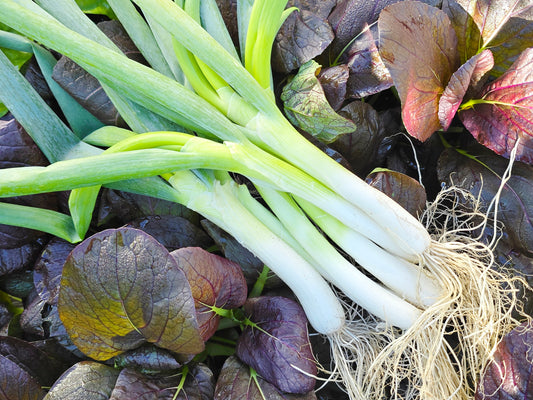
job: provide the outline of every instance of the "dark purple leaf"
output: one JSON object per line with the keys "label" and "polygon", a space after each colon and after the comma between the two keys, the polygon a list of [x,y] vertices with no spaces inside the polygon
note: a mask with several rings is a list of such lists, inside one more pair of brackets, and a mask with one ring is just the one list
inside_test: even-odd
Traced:
{"label": "dark purple leaf", "polygon": [[349,68],[345,65],[339,65],[327,68],[321,70],[318,76],[319,82],[324,92],[326,99],[331,106],[336,112],[341,107],[345,100],[346,94],[346,87],[349,76]]}
{"label": "dark purple leaf", "polygon": [[114,359],[114,365],[119,368],[129,368],[148,374],[152,374],[171,370],[175,370],[181,367],[181,364],[174,355],[167,351],[151,344],[145,344],[145,345],[118,355]]}
{"label": "dark purple leaf", "polygon": [[424,141],[435,131],[439,129],[438,108],[440,97],[455,70],[459,67],[459,57],[457,51],[457,38],[448,16],[439,9],[417,1],[404,1],[386,7],[380,15],[378,22],[380,41],[379,52],[392,77],[402,103],[402,118],[407,131],[419,140]]}
{"label": "dark purple leaf", "polygon": [[41,300],[52,305],[56,305],[59,292],[59,287],[63,266],[68,256],[75,246],[61,239],[56,238],[52,238],[45,248],[35,264],[33,276],[34,281],[34,285]]}
{"label": "dark purple leaf", "polygon": [[57,380],[48,393],[46,399],[49,400],[106,400],[110,397],[118,377],[120,371],[109,366],[95,362],[89,361],[83,361],[74,365],[70,368]]}
{"label": "dark purple leaf", "polygon": [[335,0],[324,0],[320,1],[306,0],[290,0],[287,6],[294,6],[298,8],[298,11],[292,13],[286,20],[279,31],[274,44],[272,58],[273,69],[282,73],[288,73],[294,70],[323,52],[335,37],[327,18],[331,10],[335,5]]}
{"label": "dark purple leaf", "polygon": [[[517,145],[516,159],[533,165],[533,98],[531,94],[533,90],[533,47],[524,51],[509,70],[485,88],[481,94],[483,102],[458,113],[466,128],[470,131],[477,141],[497,153],[508,158],[513,148]],[[520,143],[516,145],[519,138]]]}
{"label": "dark purple leaf", "polygon": [[313,390],[303,395],[284,393],[274,386],[259,376],[252,376],[250,372],[250,367],[242,363],[237,357],[231,356],[225,362],[216,384],[214,400],[253,400],[257,399],[280,400],[316,400],[317,398]]}
{"label": "dark purple leaf", "polygon": [[205,342],[214,334],[218,326],[219,318],[215,313],[210,310],[209,306],[215,306],[219,308],[230,309],[237,308],[243,305],[247,297],[247,287],[245,278],[239,265],[222,257],[210,253],[198,247],[182,248],[170,253],[184,272],[191,287],[192,295],[196,304],[196,311],[202,337]]}
{"label": "dark purple leaf", "polygon": [[371,28],[365,26],[360,34],[352,43],[347,51],[347,62],[350,72],[348,83],[347,96],[354,98],[362,98],[382,91],[391,87],[393,84],[392,78],[379,53],[376,41],[377,31],[376,24]]}
{"label": "dark purple leaf", "polygon": [[61,361],[35,347],[33,344],[17,338],[6,336],[0,336],[0,356],[8,358],[18,364],[18,366],[25,370],[35,379],[44,386],[51,386],[64,370],[65,366]]}
{"label": "dark purple leaf", "polygon": [[42,248],[42,244],[40,240],[18,247],[5,249],[0,248],[0,276],[9,274],[18,271],[25,270],[31,267],[32,264],[38,256]]}
{"label": "dark purple leaf", "polygon": [[175,352],[195,354],[203,350],[203,342],[199,334],[192,295],[186,277],[167,250],[153,238],[140,230],[129,228],[102,231],[85,240],[72,251],[64,266],[58,303],[60,316],[74,344],[87,355],[98,360],[106,360],[127,350],[132,349],[147,341]]}
{"label": "dark purple leaf", "polygon": [[[242,270],[248,285],[253,285],[257,279],[263,268],[263,262],[256,257],[248,250],[244,247],[230,235],[208,220],[202,220],[202,226],[220,248],[226,258],[239,264]],[[270,275],[265,287],[279,287],[284,283],[274,274]]]}
{"label": "dark purple leaf", "polygon": [[382,123],[379,115],[370,104],[360,101],[353,101],[339,111],[339,115],[352,121],[356,128],[353,132],[344,135],[329,146],[341,153],[356,174],[367,174],[375,165],[377,161],[376,159],[380,144],[384,138],[389,132],[386,125]]}
{"label": "dark purple leaf", "polygon": [[500,75],[505,72],[517,58],[522,51],[531,46],[533,39],[533,2],[529,0],[510,1],[506,0],[444,0],[442,9],[450,16],[458,37],[458,48],[462,62],[477,54],[480,49],[490,48],[494,55],[495,65],[493,73]]}
{"label": "dark purple leaf", "polygon": [[310,391],[314,388],[317,369],[309,341],[306,317],[300,305],[294,301],[283,297],[268,297],[264,296],[250,299],[246,302],[244,307],[245,313],[251,321],[256,323],[258,328],[247,326],[242,333],[237,344],[236,354],[244,362],[252,367],[266,380],[284,392],[304,394]]}
{"label": "dark purple leaf", "polygon": [[3,400],[41,400],[46,394],[42,388],[40,383],[25,370],[18,365],[17,362],[12,360],[0,354],[0,398]]}
{"label": "dark purple leaf", "polygon": [[[486,207],[496,194],[501,184],[501,177],[508,164],[508,160],[497,156],[488,151],[472,151],[476,159],[462,155],[450,149],[443,152],[439,160],[438,171],[438,177],[440,181],[451,183],[470,191],[476,198],[479,194],[482,205]],[[509,180],[505,185],[501,194],[499,205],[498,220],[504,224],[510,245],[515,251],[531,255],[533,247],[533,196],[533,167],[522,163],[514,163],[512,174]]]}
{"label": "dark purple leaf", "polygon": [[492,361],[486,370],[480,386],[476,391],[475,400],[525,400],[530,399],[533,392],[533,323],[530,321],[523,323],[505,336],[499,344]]}
{"label": "dark purple leaf", "polygon": [[162,244],[170,251],[184,247],[194,246],[203,247],[211,246],[212,242],[208,235],[202,230],[184,218],[177,216],[170,216],[149,216],[135,220],[129,223],[128,226],[142,230],[152,236]]}
{"label": "dark purple leaf", "polygon": [[3,331],[7,324],[8,324],[12,317],[12,315],[8,309],[4,304],[0,303],[0,331]]}
{"label": "dark purple leaf", "polygon": [[281,95],[281,99],[284,104],[284,111],[288,118],[294,125],[307,132],[321,141],[325,143],[330,143],[335,141],[339,136],[355,131],[356,127],[354,123],[336,113],[327,101],[323,90],[317,78],[317,74],[320,70],[320,66],[313,60],[301,66],[300,70],[290,83],[285,86]]}
{"label": "dark purple leaf", "polygon": [[212,400],[214,391],[214,382],[212,372],[205,365],[196,365],[186,378],[185,384],[176,397],[176,392],[181,379],[181,374],[174,374],[166,376],[147,376],[133,370],[125,369],[121,371],[109,400],[130,400],[130,399],[143,400]]}
{"label": "dark purple leaf", "polygon": [[133,220],[149,216],[158,216],[162,217],[168,215],[181,217],[185,218],[197,226],[200,219],[198,214],[177,203],[142,195],[126,192],[117,191],[109,189],[104,189],[99,214],[99,220],[100,224],[105,223],[108,219],[116,217],[123,223],[128,223]]}
{"label": "dark purple leaf", "polygon": [[487,74],[492,68],[494,64],[494,60],[490,50],[484,50],[484,51],[472,57],[453,74],[440,99],[438,115],[441,125],[444,130],[448,129],[459,107],[465,98],[467,101],[470,96],[466,95],[469,91],[475,96],[479,91],[480,83],[483,83]]}
{"label": "dark purple leaf", "polygon": [[419,218],[425,208],[427,198],[425,189],[418,181],[402,173],[385,169],[384,171],[375,172],[367,176],[366,180],[369,185],[383,192],[393,199],[412,214]]}
{"label": "dark purple leaf", "polygon": [[[123,120],[96,78],[89,74],[67,57],[63,56],[54,67],[53,75],[53,79],[65,90],[85,108],[105,124],[112,125],[125,126]],[[100,22],[98,26],[119,48],[125,55],[134,60],[143,62],[143,58],[129,37],[124,29],[117,20]]]}

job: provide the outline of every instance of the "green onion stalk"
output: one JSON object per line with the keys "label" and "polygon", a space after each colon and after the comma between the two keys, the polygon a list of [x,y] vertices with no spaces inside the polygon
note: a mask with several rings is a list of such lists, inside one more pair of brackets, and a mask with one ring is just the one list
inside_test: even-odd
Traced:
{"label": "green onion stalk", "polygon": [[[46,167],[0,169],[0,198],[72,189],[69,201],[70,215],[0,202],[0,223],[33,227],[76,242],[86,235],[99,191],[103,185],[179,202],[214,222],[253,252],[294,291],[314,329],[330,339],[335,373],[339,375],[351,399],[383,399],[386,393],[407,398],[434,399],[471,398],[484,368],[501,337],[518,323],[511,314],[516,302],[514,281],[495,268],[491,248],[471,238],[470,229],[440,232],[414,218],[406,210],[325,155],[299,134],[278,109],[273,92],[270,59],[273,42],[281,23],[296,9],[286,9],[287,0],[238,1],[240,52],[235,49],[214,0],[108,0],[115,13],[151,66],[145,66],[127,58],[85,17],[73,0],[3,0],[0,4],[0,21],[24,35],[25,47],[29,38],[36,55],[50,48],[72,59],[98,80],[132,130],[105,126],[79,140],[37,97],[0,52],[0,97],[53,164]],[[249,178],[267,206],[253,198],[246,186],[235,183],[228,172],[236,172]],[[438,201],[427,209],[434,216],[448,213]],[[35,121],[48,120],[46,128]],[[451,336],[458,340],[452,347]]]}

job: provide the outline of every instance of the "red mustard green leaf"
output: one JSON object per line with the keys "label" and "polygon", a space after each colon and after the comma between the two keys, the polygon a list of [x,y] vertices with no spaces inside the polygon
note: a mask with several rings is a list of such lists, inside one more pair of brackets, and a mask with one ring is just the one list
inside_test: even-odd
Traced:
{"label": "red mustard green leaf", "polygon": [[533,0],[528,0],[446,0],[443,4],[443,10],[449,15],[458,36],[458,49],[463,63],[482,49],[490,48],[494,55],[495,67],[493,73],[500,75],[514,62],[522,51],[531,46],[533,39]]}
{"label": "red mustard green leaf", "polygon": [[96,360],[106,360],[127,350],[135,348],[146,341],[178,353],[199,353],[204,346],[199,333],[191,290],[184,274],[168,251],[152,237],[142,231],[131,228],[121,228],[102,231],[85,240],[72,251],[64,265],[58,304],[59,314],[69,335],[74,343],[82,352]]}
{"label": "red mustard green leaf", "polygon": [[347,65],[338,65],[322,69],[317,77],[327,100],[331,106],[336,112],[341,107],[345,100],[347,88],[347,83],[349,76],[349,69]]}
{"label": "red mustard green leaf", "polygon": [[355,131],[356,127],[354,123],[336,113],[327,100],[324,92],[318,80],[317,75],[321,66],[312,60],[307,63],[302,65],[297,75],[285,86],[281,95],[286,115],[293,124],[325,143],[331,143],[344,134]]}
{"label": "red mustard green leaf", "polygon": [[179,369],[182,365],[176,358],[175,354],[148,343],[137,348],[118,355],[114,357],[114,365],[119,368],[129,368],[143,373],[152,374]]}
{"label": "red mustard green leaf", "polygon": [[45,393],[38,381],[23,368],[6,356],[0,355],[0,398],[8,400],[40,400],[44,398]]}
{"label": "red mustard green leaf", "polygon": [[202,337],[205,341],[214,334],[218,326],[219,318],[209,307],[215,306],[219,308],[230,309],[240,307],[245,303],[247,296],[247,287],[245,278],[239,265],[227,259],[211,253],[197,247],[190,247],[176,250],[170,253],[184,272],[191,287],[192,295],[195,301],[198,320]]}
{"label": "red mustard green leaf", "polygon": [[487,77],[487,72],[491,70],[494,64],[493,56],[490,50],[484,50],[484,51],[472,57],[453,74],[441,97],[439,104],[439,109],[438,114],[441,125],[444,130],[448,129],[457,111],[463,100],[469,91],[476,93],[479,91],[480,83],[486,81],[482,78]]}
{"label": "red mustard green leaf", "polygon": [[119,370],[106,365],[91,361],[82,361],[74,365],[66,371],[63,374],[54,384],[46,396],[46,400],[99,400],[108,399],[115,385],[120,371]]}
{"label": "red mustard green leaf", "polygon": [[494,356],[494,360],[489,365],[485,372],[480,386],[477,390],[475,397],[476,400],[524,400],[529,399],[533,391],[533,323],[530,321],[523,323],[505,336],[499,344]]}
{"label": "red mustard green leaf", "polygon": [[458,39],[447,15],[439,9],[417,1],[404,1],[387,6],[381,13],[378,22],[380,41],[379,52],[391,75],[402,104],[402,117],[406,130],[413,136],[422,141],[426,140],[432,133],[440,128],[438,113],[438,104],[441,96],[453,73],[459,66],[459,59],[456,47]]}
{"label": "red mustard green leaf", "polygon": [[497,153],[505,157],[509,157],[519,138],[516,159],[533,165],[533,47],[524,51],[508,71],[485,88],[481,94],[481,100],[471,108],[458,112],[463,123],[476,139],[480,143]]}
{"label": "red mustard green leaf", "polygon": [[256,327],[248,326],[244,329],[237,344],[236,355],[244,362],[252,367],[266,380],[284,392],[304,394],[314,389],[317,368],[310,345],[305,314],[299,304],[287,298],[263,296],[249,299],[244,306],[245,313],[252,322],[257,323]]}
{"label": "red mustard green leaf", "polygon": [[305,394],[293,394],[285,393],[281,391],[273,385],[251,371],[249,366],[243,363],[235,356],[228,357],[223,366],[216,384],[214,400],[260,400],[264,399],[273,400],[316,400],[317,398],[313,390]]}
{"label": "red mustard green leaf", "polygon": [[183,387],[178,389],[182,375],[175,373],[167,375],[149,376],[133,370],[127,369],[123,369],[118,377],[115,387],[108,400],[128,400],[132,399],[141,400],[210,400],[213,398],[214,386],[214,381],[212,373],[206,365],[195,365],[191,371],[187,373]]}

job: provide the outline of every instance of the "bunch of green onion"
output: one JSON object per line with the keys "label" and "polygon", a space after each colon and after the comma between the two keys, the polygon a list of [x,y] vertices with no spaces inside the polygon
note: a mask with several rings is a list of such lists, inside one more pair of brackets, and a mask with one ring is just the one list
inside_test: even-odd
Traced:
{"label": "bunch of green onion", "polygon": [[[75,242],[81,240],[87,232],[101,185],[177,201],[213,221],[255,254],[289,286],[300,301],[313,328],[330,340],[335,367],[351,399],[380,399],[387,392],[425,399],[470,398],[483,368],[502,335],[518,323],[510,314],[516,300],[511,280],[504,292],[500,283],[509,279],[492,267],[492,250],[472,239],[447,233],[432,238],[424,225],[387,196],[374,189],[305,140],[278,110],[271,86],[270,56],[275,34],[292,9],[285,10],[287,0],[238,1],[240,55],[235,49],[214,0],[107,0],[151,67],[147,67],[125,57],[80,10],[73,0],[1,0],[0,21],[34,41],[13,36],[3,44],[28,48],[43,60],[47,54],[42,45],[68,56],[99,80],[131,130],[108,126],[96,130],[81,141],[37,97],[0,52],[0,97],[53,164],[47,167],[0,169],[0,197],[8,197],[72,189],[69,201],[70,215],[0,202],[0,222],[42,230]],[[237,184],[228,172],[243,174],[254,184],[268,208],[251,196],[247,186]],[[341,298],[330,284],[342,292]],[[453,335],[458,343],[447,340]]]}

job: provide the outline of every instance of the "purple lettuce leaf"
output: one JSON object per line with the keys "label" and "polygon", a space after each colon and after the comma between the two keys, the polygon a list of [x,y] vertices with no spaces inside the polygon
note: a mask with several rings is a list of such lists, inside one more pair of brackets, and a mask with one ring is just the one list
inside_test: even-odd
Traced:
{"label": "purple lettuce leaf", "polygon": [[236,263],[197,247],[190,247],[176,250],[170,253],[184,272],[191,287],[192,295],[195,301],[197,317],[202,338],[205,342],[214,334],[218,326],[220,318],[211,310],[210,306],[226,309],[232,309],[240,307],[245,303],[247,296],[247,285],[240,266]]}
{"label": "purple lettuce leaf", "polygon": [[533,47],[524,51],[507,72],[484,88],[481,94],[481,103],[458,113],[464,125],[476,139],[480,143],[497,153],[508,158],[513,148],[517,145],[516,159],[533,165],[533,95]]}
{"label": "purple lettuce leaf", "polygon": [[442,8],[449,16],[456,31],[458,39],[458,49],[463,63],[482,49],[490,48],[494,55],[495,67],[492,73],[496,76],[503,74],[526,48],[530,47],[533,40],[533,2],[529,0],[510,1],[506,0],[444,0]]}
{"label": "purple lettuce leaf", "polygon": [[179,369],[182,364],[175,355],[150,343],[147,343],[139,347],[118,355],[113,358],[115,367],[132,369],[147,374],[154,374],[167,371]]}
{"label": "purple lettuce leaf", "polygon": [[441,125],[444,130],[448,129],[456,113],[464,99],[469,100],[467,93],[471,92],[474,97],[479,92],[481,84],[485,81],[484,77],[488,77],[487,73],[491,70],[494,64],[494,60],[490,50],[484,50],[484,51],[472,57],[457,70],[453,74],[440,99],[438,114]]}
{"label": "purple lettuce leaf", "polygon": [[334,37],[333,32],[327,18],[331,10],[335,5],[335,0],[289,0],[288,7],[297,7],[298,11],[293,12],[284,22],[277,35],[274,43],[272,55],[272,66],[275,71],[283,73],[289,73],[322,53],[329,45]]}
{"label": "purple lettuce leaf", "polygon": [[349,76],[349,69],[347,65],[339,65],[321,69],[321,70],[317,77],[327,100],[331,106],[336,112],[341,107],[345,100],[347,88],[347,83]]}
{"label": "purple lettuce leaf", "polygon": [[525,400],[530,399],[533,392],[533,324],[530,320],[523,323],[505,336],[499,344],[495,353],[494,358],[485,371],[483,378],[476,392],[475,400]]}
{"label": "purple lettuce leaf", "polygon": [[99,400],[108,399],[112,392],[120,372],[119,370],[106,365],[91,361],[83,361],[75,364],[66,371],[61,376],[50,389],[46,397],[47,400]]}
{"label": "purple lettuce leaf", "polygon": [[247,326],[243,331],[237,343],[236,354],[241,360],[255,369],[260,376],[284,392],[304,394],[314,389],[317,368],[310,345],[307,326],[307,320],[301,306],[294,301],[284,297],[272,297],[265,296],[249,299],[244,306],[245,315],[253,322],[257,324],[257,327]]}
{"label": "purple lettuce leaf", "polygon": [[387,6],[381,13],[378,22],[380,41],[379,52],[391,75],[402,104],[402,118],[408,133],[423,142],[435,131],[441,128],[438,115],[438,104],[441,96],[453,73],[459,66],[459,57],[457,51],[457,38],[448,16],[439,9],[417,1],[404,1]]}
{"label": "purple lettuce leaf", "polygon": [[228,357],[223,366],[216,384],[214,400],[250,400],[255,399],[282,400],[316,400],[317,398],[313,390],[305,394],[296,394],[284,393],[261,377],[256,375],[252,376],[249,366],[243,363],[235,356]]}
{"label": "purple lettuce leaf", "polygon": [[296,126],[313,136],[324,143],[330,143],[335,141],[339,137],[350,132],[355,131],[356,127],[354,123],[336,113],[327,100],[323,89],[316,75],[320,70],[320,65],[313,60],[303,65],[302,65],[298,73],[283,89],[281,96],[283,103],[285,113],[290,121]]}
{"label": "purple lettuce leaf", "polygon": [[191,290],[184,274],[168,251],[152,237],[142,231],[131,228],[121,228],[102,231],[85,240],[72,251],[64,265],[58,304],[59,313],[65,327],[73,342],[82,352],[96,360],[106,360],[123,352],[137,347],[145,342],[153,343],[160,347],[179,353],[194,354],[202,351],[204,347],[199,331]]}

